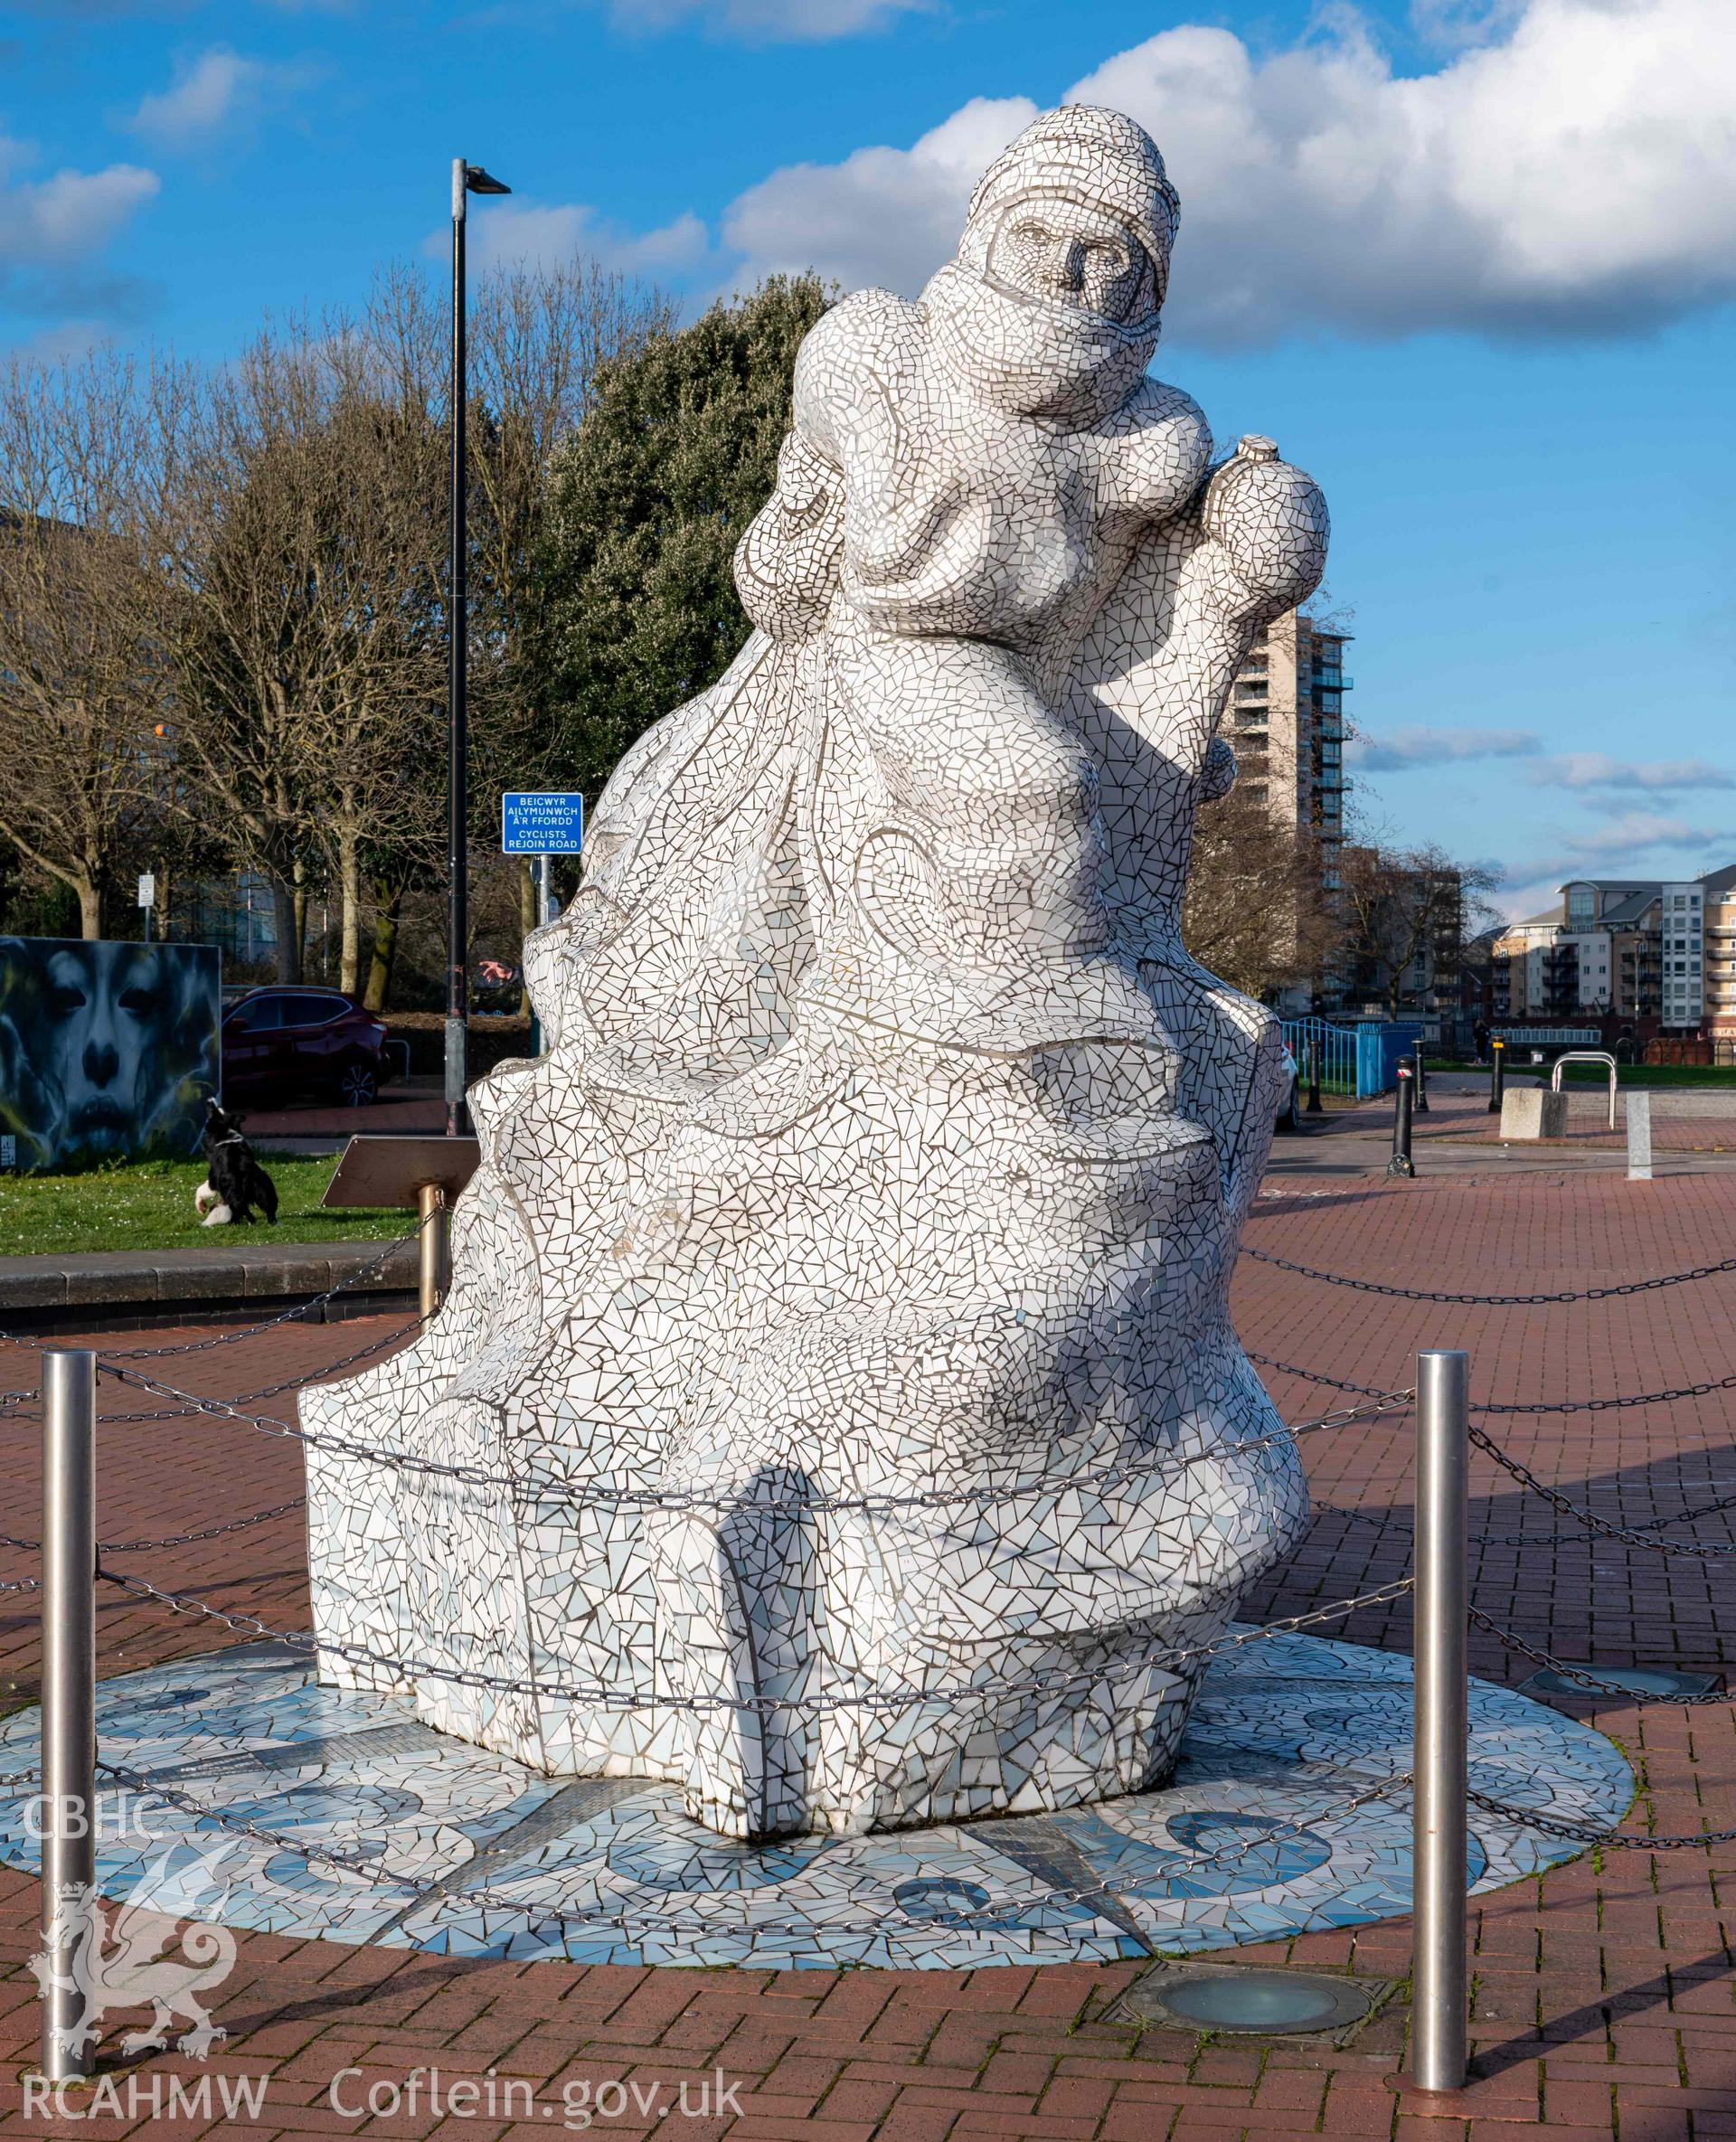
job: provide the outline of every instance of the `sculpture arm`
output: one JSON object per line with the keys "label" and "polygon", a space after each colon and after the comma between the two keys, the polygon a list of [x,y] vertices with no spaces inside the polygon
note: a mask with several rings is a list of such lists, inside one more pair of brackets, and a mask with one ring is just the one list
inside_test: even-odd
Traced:
{"label": "sculpture arm", "polygon": [[1099,433],[1099,491],[1106,524],[1125,529],[1170,519],[1194,498],[1208,471],[1213,443],[1208,424],[1199,406],[1182,390],[1147,377]]}
{"label": "sculpture arm", "polygon": [[829,310],[807,335],[797,356],[792,394],[792,428],[780,450],[776,490],[737,548],[734,565],[738,590],[750,618],[776,640],[809,638],[822,628],[838,586],[844,538],[844,510],[849,471],[886,448],[889,381],[909,334],[915,308],[886,292],[871,290],[854,294]]}
{"label": "sculpture arm", "polygon": [[1234,676],[1260,625],[1305,600],[1321,579],[1329,529],[1325,501],[1311,477],[1279,460],[1270,440],[1248,437],[1231,458],[1217,467],[1184,511],[1146,529],[1075,661],[1067,701],[1104,769],[1106,825],[1116,808],[1123,832],[1109,862],[1129,928],[1145,936],[1171,933],[1179,907],[1197,778]]}
{"label": "sculpture arm", "polygon": [[798,640],[812,637],[824,624],[838,583],[843,540],[843,488],[840,472],[794,429],[780,448],[775,492],[741,539],[734,556],[734,576],[739,595],[750,619],[776,640]]}
{"label": "sculpture arm", "polygon": [[897,420],[893,407],[899,385],[907,380],[913,364],[920,316],[917,306],[883,290],[868,289],[848,296],[826,314],[805,338],[796,358],[792,396],[792,419],[795,430],[811,449],[849,477],[863,455],[882,458],[892,444]]}
{"label": "sculpture arm", "polygon": [[1106,847],[1105,892],[1119,945],[1136,958],[1183,1052],[1183,1110],[1210,1130],[1220,1156],[1227,1213],[1233,1231],[1258,1186],[1279,1095],[1278,1041],[1272,1015],[1205,972],[1184,950],[1180,922],[1197,805],[1222,788],[1231,770],[1227,750],[1213,755],[1213,735],[1232,681],[1261,624],[1305,600],[1320,580],[1328,529],[1325,501],[1308,477],[1278,460],[1270,441],[1250,438],[1214,472],[1187,511],[1146,530],[1080,654],[1066,706],[1098,757]]}

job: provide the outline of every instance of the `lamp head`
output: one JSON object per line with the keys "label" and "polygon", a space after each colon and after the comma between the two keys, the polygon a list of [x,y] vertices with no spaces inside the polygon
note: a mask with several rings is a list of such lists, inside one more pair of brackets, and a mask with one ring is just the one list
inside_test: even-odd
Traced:
{"label": "lamp head", "polygon": [[491,175],[481,166],[467,165],[465,168],[465,184],[467,192],[488,195],[508,195],[512,190],[508,185]]}

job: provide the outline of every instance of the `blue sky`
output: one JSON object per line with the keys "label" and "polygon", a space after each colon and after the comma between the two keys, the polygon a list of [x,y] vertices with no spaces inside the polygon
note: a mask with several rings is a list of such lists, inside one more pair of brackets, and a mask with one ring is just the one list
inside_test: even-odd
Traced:
{"label": "blue sky", "polygon": [[0,0],[0,341],[44,354],[109,335],[221,360],[267,313],[358,298],[379,261],[439,251],[453,154],[488,164],[516,193],[477,209],[476,252],[544,258],[580,245],[702,301],[778,266],[915,288],[949,249],[970,179],[1033,109],[1072,94],[1130,109],[1157,136],[1184,204],[1160,370],[1199,396],[1221,439],[1262,429],[1325,484],[1335,514],[1330,596],[1350,617],[1363,812],[1396,835],[1500,864],[1511,911],[1531,909],[1569,872],[1680,874],[1736,859],[1731,382],[1736,373],[1736,14],[1729,0],[1392,0],[1365,7],[1136,5],[1115,0],[507,0],[458,8],[386,0]]}

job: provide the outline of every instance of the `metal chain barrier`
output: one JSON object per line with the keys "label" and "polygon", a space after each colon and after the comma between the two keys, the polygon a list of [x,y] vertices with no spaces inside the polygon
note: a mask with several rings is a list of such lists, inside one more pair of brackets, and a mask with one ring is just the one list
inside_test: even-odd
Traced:
{"label": "metal chain barrier", "polygon": [[[98,1543],[102,1551],[134,1552],[200,1543],[226,1533],[249,1529],[305,1507],[306,1496],[299,1496],[269,1509],[193,1531],[157,1538]],[[380,1351],[423,1326],[429,1319],[420,1316],[334,1363],[325,1365],[319,1373],[322,1380]],[[195,1417],[207,1404],[185,1393],[186,1404],[144,1412],[102,1415],[101,1424],[130,1423]],[[306,1377],[297,1377],[242,1394],[238,1403],[247,1403],[306,1386]],[[40,1550],[42,1542],[0,1533],[0,1545],[33,1552]],[[111,1372],[119,1381],[124,1372]]]}
{"label": "metal chain barrier", "polygon": [[194,1596],[170,1592],[142,1579],[98,1565],[97,1579],[176,1612],[212,1620],[236,1633],[356,1664],[384,1667],[395,1675],[616,1710],[672,1709],[698,1712],[811,1713],[902,1708],[918,1704],[1047,1694],[1070,1686],[1092,1685],[1117,1675],[1204,1660],[1277,1634],[1292,1633],[1341,1618],[1361,1608],[1392,1601],[1410,1592],[1414,1580],[1407,1577],[1358,1596],[1203,1645],[1173,1649],[1161,1646],[1109,1667],[950,1688],[878,1691],[850,1696],[800,1698],[693,1696],[671,1693],[618,1692],[599,1684],[576,1684],[524,1679],[386,1655],[361,1646],[318,1642],[309,1632],[279,1630],[250,1616],[216,1608]]}
{"label": "metal chain barrier", "polygon": [[270,1830],[229,1816],[126,1766],[99,1759],[97,1772],[129,1791],[147,1796],[227,1831],[278,1850],[288,1849],[306,1860],[332,1864],[351,1872],[402,1887],[436,1886],[418,1884],[414,1880],[394,1874],[375,1861],[318,1843],[309,1838]]}
{"label": "metal chain barrier", "polygon": [[1475,1410],[1485,1414],[1506,1416],[1561,1414],[1613,1411],[1697,1398],[1736,1389],[1736,1374],[1720,1380],[1623,1397],[1562,1401],[1505,1402],[1491,1401],[1478,1404]]}
{"label": "metal chain barrier", "polygon": [[[392,1676],[617,1711],[673,1710],[693,1713],[865,1713],[1049,1694],[1162,1668],[1199,1670],[1210,1660],[1272,1637],[1319,1628],[1368,1607],[1392,1604],[1414,1592],[1427,1604],[1424,1581],[1413,1574],[1345,1599],[1187,1647],[1160,1646],[1109,1665],[943,1688],[912,1687],[786,1697],[629,1691],[531,1679],[391,1655],[353,1642],[321,1645],[309,1632],[278,1629],[258,1618],[103,1566],[102,1554],[191,1544],[264,1524],[305,1505],[300,1496],[272,1508],[162,1539],[106,1543],[98,1552],[96,1578],[134,1599],[252,1637],[384,1671]],[[299,1377],[228,1401],[203,1398],[120,1364],[135,1359],[205,1351],[305,1317],[347,1288],[363,1285],[414,1236],[406,1236],[326,1294],[259,1325],[183,1345],[124,1350],[100,1362],[103,1373],[173,1404],[108,1419],[139,1422],[203,1417],[225,1420],[343,1457],[567,1506],[821,1513],[835,1511],[937,1509],[1042,1495],[1100,1491],[1135,1477],[1153,1454],[1125,1455],[1106,1475],[1052,1473],[1004,1487],[854,1496],[708,1495],[686,1489],[570,1487],[309,1431],[291,1421],[250,1412],[249,1406],[300,1385]],[[1736,1543],[1715,1545],[1661,1537],[1664,1524],[1680,1524],[1736,1505],[1736,1496],[1641,1528],[1616,1524],[1546,1483],[1465,1418],[1464,1355],[1423,1356],[1433,1371],[1456,1361],[1459,1510],[1464,1503],[1462,1454],[1467,1442],[1486,1453],[1526,1489],[1596,1538],[1710,1562],[1736,1553]],[[393,1873],[379,1860],[231,1817],[119,1765],[103,1763],[101,1775],[160,1798],[206,1825],[420,1895],[462,1886],[462,1872],[428,1883]],[[1419,1399],[1416,1390],[1380,1391],[1254,1354],[1258,1365],[1344,1393],[1356,1401],[1314,1420],[1151,1466],[1153,1475],[1251,1457],[1298,1436],[1383,1415]],[[1393,1298],[1467,1306],[1543,1306],[1634,1295],[1736,1271],[1736,1258],[1662,1278],[1549,1295],[1457,1295],[1355,1279],[1251,1250],[1254,1259],[1314,1279]],[[1671,1838],[1626,1835],[1589,1823],[1559,1820],[1481,1795],[1462,1777],[1463,1735],[1459,1735],[1458,1793],[1460,1832],[1467,1804],[1506,1823],[1576,1845],[1681,1850],[1729,1842],[1736,1829]],[[1461,1571],[1456,1604],[1458,1676],[1463,1687],[1463,1632],[1467,1624],[1595,1695],[1693,1705],[1728,1702],[1723,1693],[1648,1696],[1564,1662],[1501,1626],[1465,1599]],[[1736,1388],[1731,1377],[1619,1399],[1493,1403],[1477,1410],[1489,1416],[1551,1416],[1610,1411],[1703,1397]],[[401,1342],[424,1322],[420,1317],[331,1364],[327,1377]],[[1347,1810],[1420,1785],[1410,1776],[1373,1781],[1348,1801]],[[1443,2016],[1464,2007],[1449,1976],[1422,2006]],[[1088,1903],[1113,1893],[1104,1883],[1078,1892],[1048,1892],[1050,1898]],[[1418,1685],[1422,1690],[1422,1637],[1443,1628],[1438,1599],[1432,1618],[1420,1617]],[[1445,1771],[1431,1753],[1427,1783],[1438,1801]],[[1481,1544],[1540,1545],[1529,1535],[1484,1536]],[[36,1580],[0,1582],[0,1591],[22,1593],[41,1589]],[[37,1543],[0,1534],[5,1544],[28,1550]],[[1210,1864],[1222,1853],[1197,1854],[1190,1864]],[[22,1404],[36,1393],[5,1393]],[[1425,1539],[1421,1571],[1432,1571]],[[1423,1745],[1420,1692],[1417,1741]]]}
{"label": "metal chain barrier", "polygon": [[1557,1659],[1550,1652],[1497,1624],[1487,1613],[1473,1606],[1467,1609],[1470,1621],[1495,1638],[1505,1647],[1592,1692],[1615,1696],[1630,1703],[1654,1703],[1689,1707],[1706,1704],[1727,1703],[1731,1700],[1728,1690],[1679,1693],[1638,1690],[1600,1678],[1593,1668],[1576,1666]]}
{"label": "metal chain barrier", "polygon": [[297,1496],[287,1502],[251,1514],[197,1530],[159,1538],[98,1543],[100,1552],[138,1552],[200,1543],[225,1534],[250,1529],[305,1508],[306,1496]]}
{"label": "metal chain barrier", "polygon": [[[289,1501],[253,1514],[197,1530],[163,1537],[126,1541],[104,1541],[97,1543],[100,1552],[137,1552],[198,1543],[235,1532],[251,1528],[305,1507],[306,1496],[297,1496]],[[0,1533],[0,1545],[25,1551],[40,1551],[42,1542]]]}
{"label": "metal chain barrier", "polygon": [[[1153,1644],[1123,1659],[951,1686],[873,1687],[784,1696],[612,1687],[516,1676],[293,1631],[106,1565],[106,1555],[192,1544],[265,1524],[305,1505],[305,1497],[172,1536],[93,1545],[94,1483],[87,1479],[79,1506],[50,1497],[43,1527],[44,1581],[0,1581],[0,1594],[42,1590],[65,1624],[92,1625],[91,1580],[151,1606],[299,1654],[376,1670],[397,1684],[428,1683],[620,1713],[862,1716],[1049,1697],[1168,1669],[1194,1679],[1209,1661],[1272,1637],[1326,1627],[1365,1609],[1415,1599],[1414,1775],[1364,1781],[1345,1811],[1410,1790],[1415,1892],[1413,2080],[1424,2090],[1455,2089],[1464,2081],[1467,1986],[1464,1927],[1468,1809],[1575,1846],[1686,1851],[1736,1841],[1736,1828],[1678,1836],[1632,1835],[1590,1821],[1562,1820],[1479,1793],[1465,1772],[1470,1743],[1466,1631],[1472,1627],[1592,1695],[1643,1702],[1648,1694],[1560,1660],[1469,1603],[1466,1569],[1467,1451],[1474,1447],[1590,1537],[1709,1562],[1736,1554],[1736,1546],[1664,1537],[1663,1528],[1736,1505],[1736,1496],[1642,1527],[1620,1526],[1546,1483],[1469,1420],[1467,1354],[1456,1349],[1419,1354],[1416,1387],[1383,1392],[1253,1354],[1256,1364],[1344,1394],[1354,1401],[1316,1420],[1190,1452],[1123,1450],[1107,1474],[1051,1473],[1002,1486],[882,1494],[706,1493],[685,1488],[579,1486],[455,1464],[315,1431],[248,1408],[299,1384],[298,1377],[231,1401],[205,1398],[122,1364],[136,1359],[206,1351],[306,1316],[345,1288],[363,1284],[410,1239],[408,1235],[326,1294],[258,1326],[184,1345],[44,1354],[47,1428],[60,1433],[88,1474],[98,1373],[170,1403],[109,1420],[222,1419],[357,1461],[555,1505],[753,1513],[943,1509],[1082,1493],[1293,1447],[1293,1438],[1417,1406],[1417,1520],[1412,1573],[1346,1599],[1194,1645]],[[465,1869],[429,1881],[392,1873],[381,1858],[234,1817],[121,1765],[102,1762],[96,1773],[159,1798],[204,1826],[422,1897],[464,1892]],[[1252,1258],[1304,1277],[1390,1298],[1467,1306],[1543,1306],[1637,1295],[1736,1270],[1736,1258],[1652,1279],[1550,1294],[1477,1295],[1420,1289],[1353,1279],[1250,1249]],[[68,1806],[68,1715],[86,1718],[81,1794],[91,1798],[93,1692],[87,1686],[45,1706],[42,1785]],[[1623,1399],[1495,1403],[1476,1410],[1488,1416],[1559,1416],[1652,1405],[1736,1389],[1736,1376]],[[82,1880],[68,1828],[57,1828],[42,1859],[45,1894]],[[1046,1890],[1044,1901],[1100,1906],[1115,1895],[1107,1879],[1078,1891]],[[331,1364],[328,1377],[405,1339],[420,1317]],[[1685,1706],[1727,1703],[1724,1692],[1656,1694],[1653,1698]],[[1179,1874],[1247,1848],[1241,1840],[1177,1864]],[[59,1462],[46,1469],[51,1484],[73,1474]],[[25,1550],[37,1543],[0,1534],[3,1543]]]}
{"label": "metal chain barrier", "polygon": [[1659,1278],[1550,1294],[1479,1294],[1419,1289],[1349,1277],[1312,1267],[1242,1244],[1240,1254],[1280,1269],[1323,1282],[1388,1297],[1458,1306],[1539,1306],[1587,1302],[1645,1293],[1736,1271],[1736,1257]]}
{"label": "metal chain barrier", "polygon": [[[1479,1546],[1518,1547],[1552,1550],[1562,1547],[1581,1547],[1594,1551],[1599,1542],[1595,1535],[1553,1531],[1549,1533],[1467,1533],[1467,1543]],[[1310,1506],[1314,1518],[1329,1517],[1387,1526],[1395,1524],[1389,1513],[1380,1510],[1364,1510],[1316,1502]],[[1736,1504],[1736,1496],[1658,1520],[1658,1526],[1693,1522]],[[1637,1533],[1620,1543],[1643,1548],[1657,1545],[1656,1540]],[[1654,1528],[1646,1527],[1645,1532],[1647,1536]]]}
{"label": "metal chain barrier", "polygon": [[[107,1361],[165,1356],[198,1353],[231,1345],[305,1318],[342,1294],[361,1286],[382,1271],[396,1252],[419,1240],[419,1232],[413,1231],[389,1242],[380,1255],[325,1291],[263,1322],[220,1333],[202,1341],[164,1346],[125,1349],[102,1356]],[[0,1344],[20,1346],[40,1347],[41,1338],[0,1333]]]}
{"label": "metal chain barrier", "polygon": [[1414,1389],[1383,1392],[1374,1388],[1346,1381],[1329,1377],[1297,1365],[1279,1361],[1250,1350],[1246,1350],[1250,1360],[1258,1365],[1319,1385],[1356,1394],[1408,1403],[1416,1397]]}
{"label": "metal chain barrier", "polygon": [[[338,1360],[321,1365],[311,1378],[306,1372],[272,1384],[239,1394],[232,1403],[243,1406],[294,1391],[318,1386],[344,1369],[367,1359],[424,1328],[431,1318],[419,1316]],[[191,1394],[183,1394],[185,1402],[176,1406],[127,1412],[103,1413],[102,1425],[134,1424],[192,1418],[203,1405]],[[126,1380],[126,1372],[103,1367],[99,1373],[108,1373],[118,1381]],[[100,1356],[102,1363],[122,1356]]]}
{"label": "metal chain barrier", "polygon": [[1667,1851],[1702,1848],[1736,1841],[1736,1828],[1674,1835],[1657,1835],[1598,1828],[1594,1825],[1565,1823],[1490,1798],[1471,1789],[1467,1796],[1472,1804],[1502,1820],[1583,1846]]}
{"label": "metal chain barrier", "polygon": [[1656,1527],[1638,1528],[1619,1526],[1571,1499],[1543,1481],[1474,1425],[1468,1430],[1470,1441],[1497,1463],[1519,1483],[1589,1531],[1607,1538],[1668,1554],[1676,1554],[1710,1562],[1736,1554],[1736,1543],[1709,1544],[1658,1537]]}
{"label": "metal chain barrier", "polygon": [[434,1459],[313,1431],[276,1417],[252,1415],[235,1404],[191,1393],[134,1371],[104,1366],[102,1373],[153,1393],[182,1400],[191,1411],[240,1421],[267,1434],[297,1441],[307,1448],[388,1467],[417,1476],[452,1479],[468,1486],[493,1489],[567,1507],[655,1508],[729,1513],[790,1508],[806,1514],[972,1506],[1025,1496],[1087,1490],[1099,1493],[1136,1477],[1145,1479],[1183,1473],[1202,1463],[1250,1456],[1284,1445],[1298,1435],[1335,1428],[1409,1401],[1411,1392],[1388,1392],[1367,1405],[1344,1408],[1316,1420],[1231,1444],[1212,1447],[1169,1464],[1146,1467],[1130,1458],[1105,1473],[1054,1474],[1001,1488],[936,1489],[901,1496],[717,1496],[689,1490],[576,1488]]}

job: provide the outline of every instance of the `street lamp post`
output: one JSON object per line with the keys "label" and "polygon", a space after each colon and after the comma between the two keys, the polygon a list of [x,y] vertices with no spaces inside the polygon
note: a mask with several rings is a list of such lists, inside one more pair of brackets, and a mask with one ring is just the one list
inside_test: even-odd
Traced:
{"label": "street lamp post", "polygon": [[467,1002],[467,648],[466,231],[468,193],[506,195],[511,188],[459,157],[452,165],[452,300],[449,417],[451,459],[449,504],[448,656],[448,878],[447,1013],[445,1025],[446,1136],[460,1136],[467,1130],[465,1101]]}

